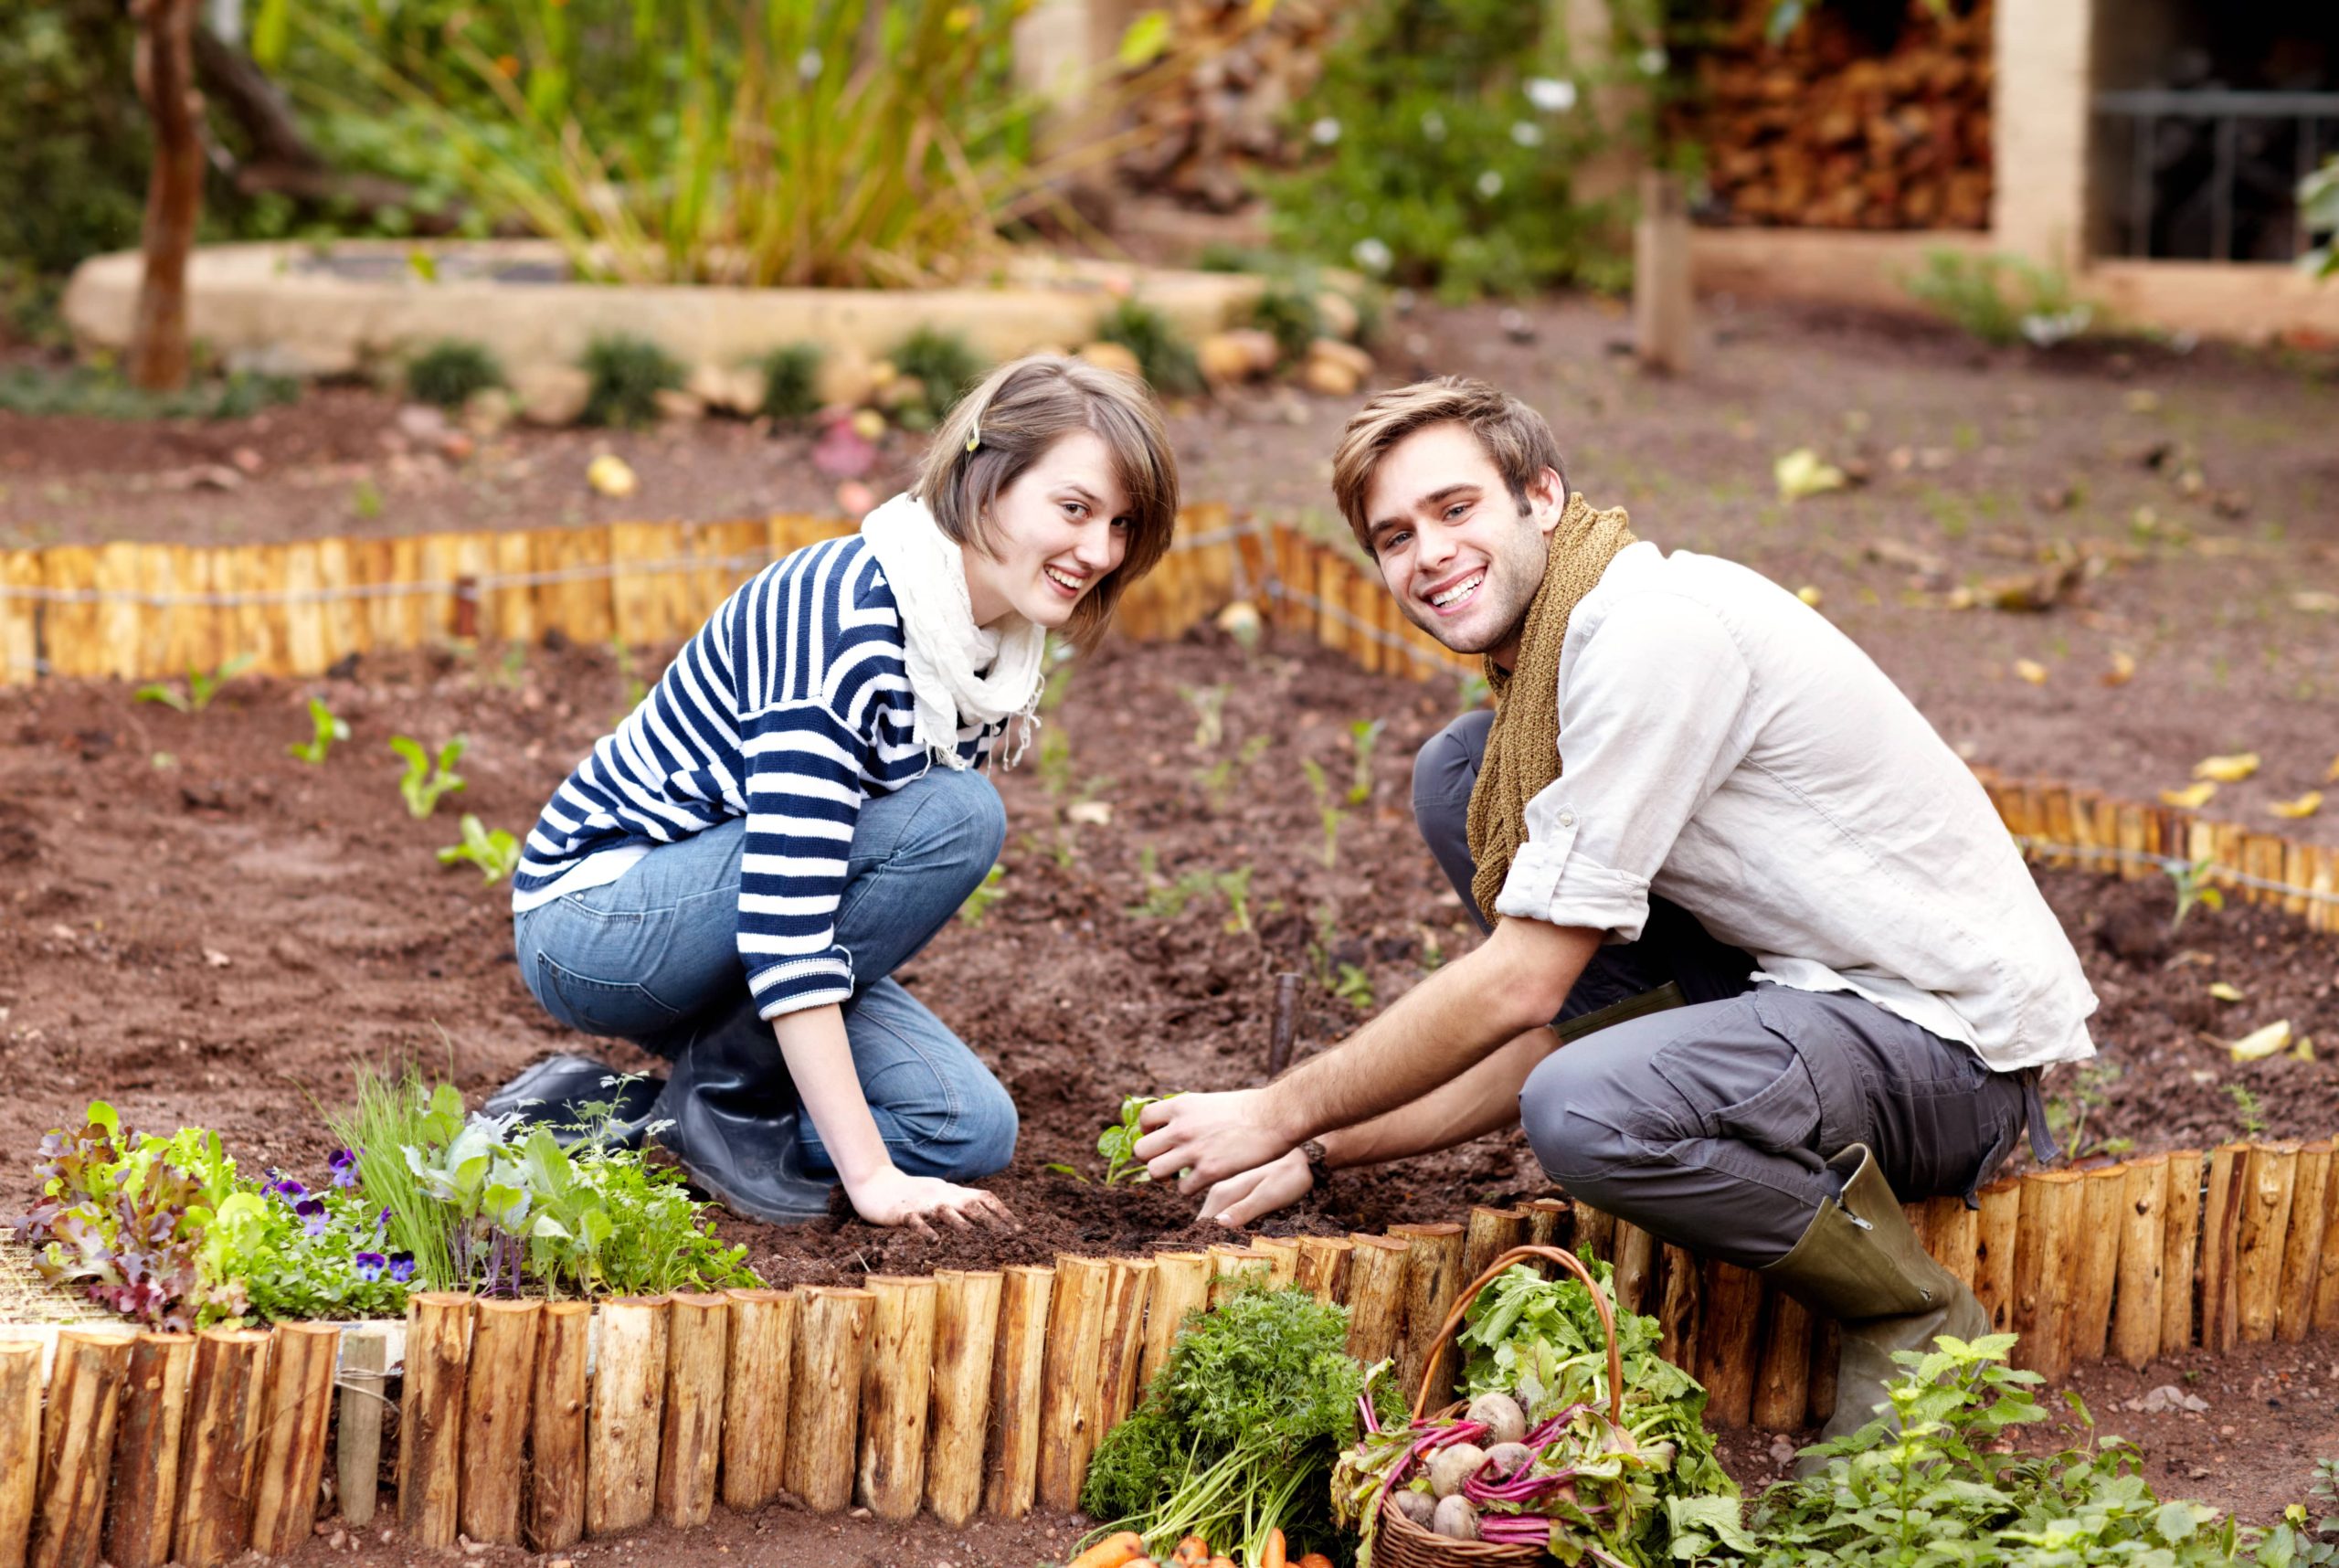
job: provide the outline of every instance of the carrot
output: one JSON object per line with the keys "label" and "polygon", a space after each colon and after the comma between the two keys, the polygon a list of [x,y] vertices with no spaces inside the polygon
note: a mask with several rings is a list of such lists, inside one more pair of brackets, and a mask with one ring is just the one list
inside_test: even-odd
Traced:
{"label": "carrot", "polygon": [[1178,1542],[1170,1559],[1170,1568],[1203,1568],[1211,1556],[1210,1548],[1205,1539],[1198,1535],[1190,1535]]}
{"label": "carrot", "polygon": [[1283,1531],[1278,1528],[1270,1530],[1265,1544],[1255,1568],[1286,1568],[1286,1544]]}
{"label": "carrot", "polygon": [[1330,1559],[1320,1552],[1309,1552],[1299,1559],[1296,1568],[1335,1568]]}
{"label": "carrot", "polygon": [[1232,1559],[1222,1554],[1212,1557],[1203,1564],[1203,1568],[1236,1568]]}
{"label": "carrot", "polygon": [[1066,1564],[1064,1568],[1127,1568],[1145,1554],[1143,1538],[1134,1531],[1121,1531],[1110,1536],[1081,1553]]}

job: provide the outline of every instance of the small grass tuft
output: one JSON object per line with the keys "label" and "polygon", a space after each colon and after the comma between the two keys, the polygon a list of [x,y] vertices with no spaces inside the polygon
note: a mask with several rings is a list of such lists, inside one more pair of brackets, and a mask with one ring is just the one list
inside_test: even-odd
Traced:
{"label": "small grass tuft", "polygon": [[415,355],[406,367],[407,394],[416,401],[450,410],[460,409],[475,393],[507,385],[501,361],[485,345],[467,339],[449,338],[440,340]]}
{"label": "small grass tuft", "polygon": [[578,361],[591,381],[580,422],[587,425],[634,429],[649,427],[659,420],[658,393],[681,389],[685,377],[683,365],[656,343],[638,336],[619,334],[596,337]]}
{"label": "small grass tuft", "polygon": [[758,362],[766,387],[759,413],[778,422],[794,422],[809,418],[819,411],[818,377],[823,353],[816,343],[790,343],[769,351]]}
{"label": "small grass tuft", "polygon": [[987,365],[962,335],[922,325],[905,338],[889,357],[899,375],[916,378],[925,389],[924,410],[937,423],[984,373]]}
{"label": "small grass tuft", "polygon": [[1124,347],[1136,357],[1143,378],[1162,396],[1185,396],[1200,391],[1202,384],[1194,350],[1180,337],[1166,316],[1154,307],[1134,299],[1122,301],[1100,321],[1095,332],[1096,339]]}

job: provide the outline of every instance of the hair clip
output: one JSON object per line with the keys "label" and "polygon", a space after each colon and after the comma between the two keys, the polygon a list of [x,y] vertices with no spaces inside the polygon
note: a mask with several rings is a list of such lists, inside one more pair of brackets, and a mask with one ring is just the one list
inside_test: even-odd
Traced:
{"label": "hair clip", "polygon": [[965,448],[965,451],[970,454],[976,451],[979,444],[979,426],[978,425],[969,430]]}

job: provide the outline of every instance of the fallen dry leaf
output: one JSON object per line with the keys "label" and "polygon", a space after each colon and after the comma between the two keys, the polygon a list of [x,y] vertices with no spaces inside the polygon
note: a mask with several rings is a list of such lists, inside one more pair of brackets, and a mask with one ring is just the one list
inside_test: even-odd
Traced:
{"label": "fallen dry leaf", "polygon": [[2208,995],[2217,1001],[2228,1002],[2238,1002],[2245,1000],[2245,993],[2238,988],[2227,981],[2212,982],[2207,989]]}
{"label": "fallen dry leaf", "polygon": [[2240,1062],[2253,1061],[2270,1056],[2291,1044],[2291,1023],[2284,1018],[2229,1043],[2228,1048],[2234,1061]]}
{"label": "fallen dry leaf", "polygon": [[2323,799],[2322,791],[2311,789],[2291,800],[2269,802],[2265,810],[2278,817],[2291,820],[2299,820],[2313,816],[2318,811]]}
{"label": "fallen dry leaf", "polygon": [[1112,808],[1109,802],[1096,800],[1075,801],[1065,809],[1066,821],[1080,825],[1106,826],[1111,822]]}
{"label": "fallen dry leaf", "polygon": [[2034,685],[2042,685],[2048,681],[2049,673],[2044,665],[2027,658],[2016,660],[2013,666],[2014,673],[2022,680]]}
{"label": "fallen dry leaf", "polygon": [[1847,477],[1841,469],[1827,463],[1811,447],[1794,449],[1774,461],[1773,474],[1782,502],[1793,503],[1815,494],[1843,488],[1847,482]]}
{"label": "fallen dry leaf", "polygon": [[1822,602],[1823,591],[1815,585],[1805,585],[1796,590],[1796,597],[1805,604],[1815,608]]}
{"label": "fallen dry leaf", "polygon": [[2260,768],[2261,759],[2256,752],[2207,757],[2196,764],[2192,777],[2200,779],[2208,779],[2222,783],[2236,783],[2248,779]]}
{"label": "fallen dry leaf", "polygon": [[2115,651],[2112,655],[2110,667],[2100,678],[2102,684],[2114,687],[2124,684],[2133,678],[2137,667],[2135,658],[2123,651]]}
{"label": "fallen dry leaf", "polygon": [[2184,810],[2196,810],[2207,803],[2217,792],[2217,785],[2213,781],[2207,780],[2178,789],[2163,789],[2158,794],[2162,804]]}
{"label": "fallen dry leaf", "polygon": [[2291,597],[2294,609],[2310,613],[2339,613],[2339,594],[2317,590],[2307,590],[2295,593]]}
{"label": "fallen dry leaf", "polygon": [[615,498],[631,495],[639,486],[636,475],[624,460],[612,453],[602,453],[592,460],[587,471],[587,482],[598,493]]}

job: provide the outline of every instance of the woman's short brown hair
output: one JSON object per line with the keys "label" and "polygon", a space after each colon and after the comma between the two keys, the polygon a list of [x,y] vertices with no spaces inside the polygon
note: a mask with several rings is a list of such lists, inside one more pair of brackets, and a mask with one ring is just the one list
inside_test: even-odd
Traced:
{"label": "woman's short brown hair", "polygon": [[1367,497],[1382,457],[1403,440],[1426,427],[1449,422],[1464,425],[1476,438],[1524,514],[1529,505],[1528,489],[1546,467],[1557,473],[1565,491],[1565,465],[1547,420],[1535,409],[1484,380],[1447,375],[1392,389],[1371,397],[1349,421],[1334,454],[1332,482],[1336,501],[1359,542],[1370,550]]}
{"label": "woman's short brown hair", "polygon": [[1159,408],[1145,386],[1129,377],[1065,355],[1034,355],[1000,366],[957,403],[942,422],[912,488],[945,534],[961,545],[992,553],[991,510],[996,499],[1064,435],[1082,429],[1095,433],[1111,452],[1115,474],[1127,500],[1127,542],[1123,562],[1080,600],[1070,621],[1069,637],[1083,651],[1100,639],[1123,592],[1159,563],[1170,547],[1180,501],[1178,471]]}

